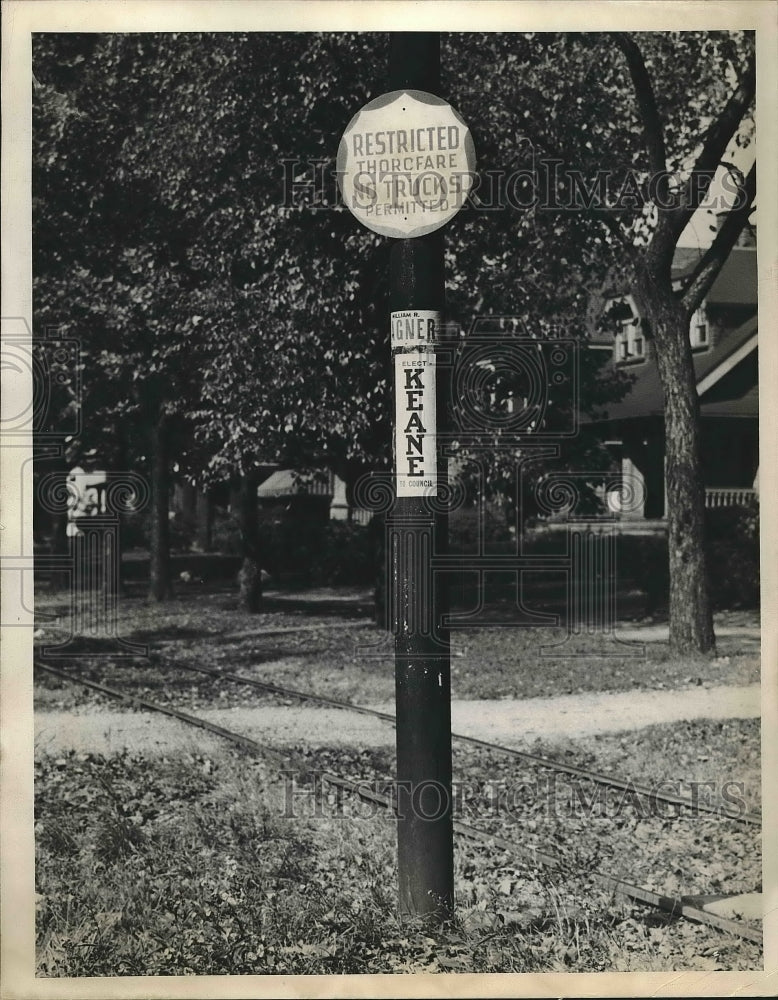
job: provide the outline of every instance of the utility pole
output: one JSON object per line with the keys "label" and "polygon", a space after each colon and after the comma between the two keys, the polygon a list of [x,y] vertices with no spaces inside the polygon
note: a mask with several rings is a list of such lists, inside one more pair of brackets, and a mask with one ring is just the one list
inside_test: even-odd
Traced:
{"label": "utility pole", "polygon": [[473,183],[476,156],[467,124],[440,95],[440,39],[438,33],[395,33],[390,36],[389,92],[368,103],[349,123],[338,149],[337,172],[345,204],[364,226],[393,239],[390,257],[390,338],[394,387],[394,503],[386,519],[387,589],[394,640],[396,703],[399,910],[404,914],[444,921],[453,912],[453,852],[449,634],[441,623],[448,606],[442,579],[433,575],[432,559],[446,551],[448,530],[445,502],[448,469],[438,444],[447,429],[448,379],[438,354],[443,351],[444,255],[441,229],[460,209]]}
{"label": "utility pole", "polygon": [[[430,564],[433,546],[439,553],[447,540],[447,514],[433,511],[428,495],[397,496],[389,521],[392,616],[395,644],[399,912],[444,918],[453,912],[453,838],[451,804],[452,787],[449,635],[439,627],[445,609],[439,582],[433,579]],[[444,303],[444,253],[441,229],[424,235],[392,242],[390,261],[390,309],[393,316],[410,311],[435,322],[435,338],[439,343]],[[389,91],[411,89],[440,94],[440,41],[438,33],[393,33],[390,40]],[[406,413],[406,403],[420,400],[418,394],[408,396],[405,386],[419,384],[402,360],[421,356],[423,379],[436,374],[434,357],[426,343],[420,347],[393,348],[397,415]],[[445,431],[445,389],[440,378],[434,378],[435,409],[425,414],[427,434],[434,418],[438,435]],[[395,470],[400,473],[403,446],[403,419],[397,423]],[[437,482],[446,481],[446,470],[437,449]]]}

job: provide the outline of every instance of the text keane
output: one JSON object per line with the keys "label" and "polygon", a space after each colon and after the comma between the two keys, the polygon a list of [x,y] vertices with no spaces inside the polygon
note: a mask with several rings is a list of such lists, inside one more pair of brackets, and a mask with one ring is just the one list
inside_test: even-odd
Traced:
{"label": "text keane", "polygon": [[[414,478],[423,477],[426,473],[423,467],[424,459],[424,439],[428,431],[421,418],[425,385],[422,379],[423,369],[404,369],[405,379],[403,390],[406,399],[405,410],[410,416],[403,430],[406,448],[404,457],[407,464],[407,475]],[[398,465],[400,457],[398,454]]]}

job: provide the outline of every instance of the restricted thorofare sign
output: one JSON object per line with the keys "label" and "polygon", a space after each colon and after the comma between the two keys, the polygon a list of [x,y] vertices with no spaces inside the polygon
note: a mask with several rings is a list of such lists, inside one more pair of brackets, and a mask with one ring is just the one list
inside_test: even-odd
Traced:
{"label": "restricted thorofare sign", "polygon": [[391,341],[394,360],[395,404],[395,451],[396,493],[397,497],[437,496],[436,433],[436,374],[435,341],[441,318],[440,312],[427,310],[405,310],[391,313]]}
{"label": "restricted thorofare sign", "polygon": [[475,165],[475,151],[470,130],[459,114],[441,98],[418,90],[400,90],[383,95],[364,106],[349,123],[341,140],[337,157],[337,176],[344,202],[361,223],[375,232],[395,238],[414,238],[433,231],[450,221],[462,206],[473,184]]}

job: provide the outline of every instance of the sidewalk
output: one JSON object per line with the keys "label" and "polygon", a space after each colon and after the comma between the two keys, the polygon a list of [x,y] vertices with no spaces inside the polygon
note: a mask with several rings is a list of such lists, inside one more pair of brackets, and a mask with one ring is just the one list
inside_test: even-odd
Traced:
{"label": "sidewalk", "polygon": [[[484,700],[452,702],[452,729],[456,733],[517,747],[537,738],[549,740],[637,730],[654,724],[704,718],[757,718],[760,713],[760,686],[756,684],[745,686],[697,687],[673,691],[641,691],[585,694],[521,700]],[[107,711],[100,709],[76,713],[42,712],[35,714],[35,753],[60,753],[69,749],[87,752],[115,753],[125,747],[135,752],[163,752],[168,749],[194,747],[199,751],[222,744],[220,738],[152,712]],[[193,714],[268,744],[350,745],[364,747],[394,746],[394,727],[388,722],[337,709],[302,706],[269,706],[264,707],[205,710]],[[394,713],[394,705],[378,705],[379,710]]]}
{"label": "sidewalk", "polygon": [[739,687],[721,686],[710,688],[695,687],[679,690],[657,690],[597,693],[528,699],[523,701],[461,701],[452,703],[452,729],[456,732],[507,745],[515,745],[528,739],[578,738],[597,734],[637,730],[651,725],[697,719],[757,718],[760,714],[760,684]]}
{"label": "sidewalk", "polygon": [[[624,640],[635,640],[648,643],[669,641],[669,625],[646,625],[637,627],[627,626],[617,626],[615,632],[618,638]],[[759,642],[761,633],[760,628],[755,625],[748,625],[730,626],[715,624],[715,635],[717,639],[724,637],[738,637]]]}

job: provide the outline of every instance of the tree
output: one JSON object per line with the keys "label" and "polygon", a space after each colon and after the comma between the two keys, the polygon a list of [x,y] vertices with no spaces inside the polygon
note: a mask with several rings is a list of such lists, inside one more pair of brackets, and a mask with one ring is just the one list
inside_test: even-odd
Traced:
{"label": "tree", "polygon": [[[716,277],[754,206],[755,169],[733,187],[735,198],[723,226],[682,287],[674,287],[670,274],[674,250],[691,217],[704,203],[715,174],[734,146],[747,146],[753,134],[754,62],[753,38],[749,33],[684,32],[675,33],[490,36],[452,36],[450,44],[472,60],[477,49],[485,65],[496,67],[488,82],[478,75],[468,77],[472,91],[462,97],[462,109],[473,122],[486,122],[484,149],[496,167],[524,167],[539,187],[539,198],[523,211],[515,211],[518,189],[503,190],[500,205],[514,200],[514,210],[494,211],[502,235],[512,220],[517,232],[506,238],[501,252],[484,257],[481,241],[472,244],[469,288],[483,289],[484,265],[473,258],[477,251],[508,302],[511,282],[528,285],[527,276],[510,258],[535,249],[530,311],[580,310],[587,283],[596,287],[608,269],[624,275],[654,337],[659,376],[664,390],[670,575],[670,643],[675,651],[708,651],[714,642],[706,575],[703,530],[704,495],[699,454],[699,414],[689,338],[689,320]],[[502,152],[494,158],[494,119],[512,122],[513,137],[504,132]]]}
{"label": "tree", "polygon": [[[52,35],[35,38],[35,324],[55,324],[80,338],[85,366],[82,446],[107,448],[105,429],[128,419],[151,431],[144,452],[153,481],[152,596],[161,600],[167,592],[167,486],[171,454],[203,483],[222,474],[249,474],[256,460],[324,461],[345,468],[361,451],[348,418],[357,416],[367,437],[374,431],[355,377],[343,378],[345,364],[369,355],[372,339],[359,331],[354,280],[341,281],[335,248],[377,240],[345,226],[345,214],[321,213],[301,223],[299,205],[284,203],[284,166],[325,154],[352,113],[350,101],[360,94],[359,69],[378,40],[366,37],[353,53],[350,36],[255,35]],[[362,372],[365,394],[375,393],[375,373]],[[309,379],[312,363],[323,373],[317,386]],[[332,413],[346,398],[352,411]],[[329,285],[330,301],[320,301],[323,284]],[[307,129],[289,129],[293,121],[306,121]]]}
{"label": "tree", "polygon": [[262,569],[259,542],[258,507],[257,488],[259,484],[257,475],[251,470],[247,470],[241,478],[239,504],[239,517],[243,558],[239,576],[241,606],[250,613],[260,610],[262,603]]}
{"label": "tree", "polygon": [[[665,399],[666,485],[668,500],[668,536],[670,567],[670,641],[673,649],[707,651],[715,644],[706,575],[704,536],[704,487],[700,470],[699,407],[688,331],[692,314],[700,306],[752,211],[755,192],[755,166],[751,167],[739,194],[739,203],[730,210],[713,243],[681,286],[674,289],[671,277],[672,256],[680,236],[707,193],[717,167],[721,164],[733,139],[749,134],[742,131],[752,110],[755,90],[755,62],[753,49],[741,54],[730,94],[713,116],[685,180],[672,191],[669,181],[662,181],[657,190],[658,211],[656,224],[647,247],[632,256],[634,294],[643,314],[649,318],[656,347],[657,364]],[[632,37],[619,33],[615,40],[627,63],[634,86],[651,171],[658,176],[666,174],[669,158],[665,140],[666,130],[659,113],[655,91],[641,49]]]}
{"label": "tree", "polygon": [[[268,461],[328,466],[352,484],[362,470],[388,464],[390,457],[390,359],[386,329],[387,242],[359,226],[336,198],[331,176],[338,140],[354,111],[382,89],[383,35],[260,34],[48,36],[36,41],[38,132],[36,139],[36,289],[39,317],[71,324],[85,340],[92,403],[103,397],[105,412],[186,429],[187,470],[202,480],[243,473]],[[506,204],[496,212],[464,211],[448,230],[449,311],[465,325],[479,312],[518,314],[546,335],[561,330],[582,337],[587,279],[604,272],[615,260],[614,244],[549,213],[529,217]],[[527,67],[541,89],[556,53],[528,36],[463,36],[450,44],[450,96],[472,122],[484,122],[476,136],[483,167],[504,165],[516,150],[517,70]],[[624,391],[586,366],[590,400]],[[329,185],[310,187],[317,169]],[[472,80],[473,93],[462,93],[464,80]]]}
{"label": "tree", "polygon": [[[120,438],[133,443],[133,459],[147,465],[152,484],[151,596],[160,601],[169,594],[168,525],[170,454],[180,442],[181,421],[194,389],[198,343],[190,311],[202,282],[184,257],[184,220],[161,204],[152,185],[132,167],[143,116],[153,104],[154,88],[171,69],[139,35],[38,35],[34,55],[35,80],[33,174],[34,238],[34,326],[54,326],[79,339],[83,364],[82,432],[72,448],[110,452],[117,424]],[[132,422],[134,434],[122,428]]]}

